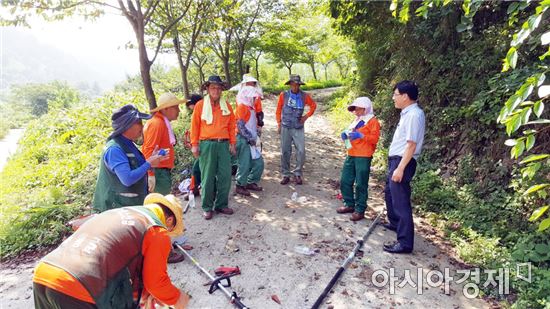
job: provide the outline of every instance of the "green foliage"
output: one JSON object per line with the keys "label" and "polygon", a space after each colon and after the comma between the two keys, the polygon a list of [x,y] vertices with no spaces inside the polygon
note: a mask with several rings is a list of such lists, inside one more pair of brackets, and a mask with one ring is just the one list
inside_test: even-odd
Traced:
{"label": "green foliage", "polygon": [[[314,80],[306,82],[306,85],[301,86],[301,90],[308,91],[306,90],[320,89],[334,87],[338,87],[344,85],[341,81],[334,80],[320,81]],[[281,92],[289,89],[289,86],[283,84],[276,86],[272,86],[274,87],[269,86],[263,87],[263,92],[268,93],[277,94]]]}
{"label": "green foliage", "polygon": [[4,138],[8,133],[10,129],[10,126],[8,122],[3,119],[0,122],[0,140]]}
{"label": "green foliage", "polygon": [[[542,7],[549,6],[550,2],[484,2],[475,0],[460,2],[438,0],[417,2],[395,0],[390,3],[372,1],[348,2],[329,2],[329,13],[335,20],[336,29],[355,41],[358,78],[354,84],[358,89],[354,91],[372,94],[376,114],[382,121],[383,145],[388,146],[399,116],[390,99],[393,84],[402,79],[415,80],[420,86],[419,103],[426,113],[427,123],[426,141],[413,184],[413,201],[420,211],[449,223],[448,231],[463,259],[481,267],[496,268],[521,260],[518,253],[511,255],[515,244],[529,237],[548,238],[543,229],[550,226],[547,187],[549,170],[547,151],[550,141],[545,134],[548,130],[547,114],[544,108],[548,98],[544,91],[537,91],[548,72],[548,65],[544,62],[547,52],[539,29],[548,29],[549,22]],[[516,284],[513,288],[517,295],[518,307],[544,308],[548,298],[540,287],[549,287],[540,280],[548,277],[549,265],[547,261],[537,264],[535,285]],[[511,136],[506,145],[510,146],[513,160],[505,159],[510,152],[505,146],[504,126]],[[506,59],[504,64],[517,69],[502,72],[502,59]],[[539,228],[530,225],[526,218],[540,222]],[[388,18],[388,7],[396,19]],[[498,296],[494,291],[486,291],[487,295]],[[518,167],[517,158],[524,158]],[[500,111],[499,122],[494,122]]]}
{"label": "green foliage", "polygon": [[11,91],[11,95],[8,100],[8,104],[17,105],[16,109],[25,109],[34,116],[40,116],[47,113],[51,109],[62,109],[67,108],[73,104],[80,101],[80,95],[78,91],[64,82],[55,81],[47,84],[29,84],[14,86]]}
{"label": "green foliage", "polygon": [[533,281],[529,282],[521,280],[513,281],[512,288],[518,291],[518,298],[512,306],[513,309],[534,308],[542,308],[547,309],[550,305],[550,296],[548,292],[550,289],[550,270],[546,267],[533,266],[531,275]]}
{"label": "green foliage", "polygon": [[7,94],[0,102],[0,106],[2,113],[0,124],[0,140],[8,133],[9,129],[22,128],[30,121],[48,112],[49,109],[60,109],[67,108],[80,100],[80,95],[77,90],[71,87],[67,83],[56,81],[46,84],[29,84],[13,86]]}
{"label": "green foliage", "polygon": [[132,103],[132,100],[112,93],[105,98],[94,102],[83,101],[67,109],[53,110],[29,123],[22,138],[16,155],[5,166],[0,176],[3,180],[0,184],[0,208],[3,215],[0,222],[0,238],[2,257],[14,256],[23,250],[38,249],[55,244],[67,233],[66,222],[77,214],[84,212],[90,204],[97,175],[99,157],[107,136],[111,132],[110,117],[113,109],[125,103]]}
{"label": "green foliage", "polygon": [[424,173],[419,173],[413,183],[413,200],[414,204],[424,210],[437,213],[441,213],[455,208],[459,205],[459,200],[454,187],[445,184],[440,174],[440,170],[431,170]]}
{"label": "green foliage", "polygon": [[508,255],[507,249],[501,245],[498,238],[487,238],[469,228],[463,228],[458,232],[450,234],[450,240],[455,244],[461,259],[468,264],[484,267],[491,267],[491,265],[499,265],[499,263],[503,263],[508,258],[507,253]]}

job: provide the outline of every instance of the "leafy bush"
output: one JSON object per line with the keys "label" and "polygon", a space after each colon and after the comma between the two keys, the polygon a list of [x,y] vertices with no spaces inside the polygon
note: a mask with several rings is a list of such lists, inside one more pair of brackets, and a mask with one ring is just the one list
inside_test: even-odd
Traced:
{"label": "leafy bush", "polygon": [[442,179],[440,174],[440,170],[431,170],[424,172],[419,172],[412,183],[412,198],[415,205],[424,210],[439,213],[456,208],[460,202],[454,188],[445,184]]}
{"label": "leafy bush", "polygon": [[10,126],[8,122],[3,119],[0,122],[0,140],[4,138],[8,133],[10,129]]}
{"label": "leafy bush", "polygon": [[5,166],[0,176],[3,180],[0,184],[0,208],[3,214],[0,223],[0,238],[2,257],[14,256],[23,250],[40,248],[58,243],[68,230],[64,224],[75,215],[86,211],[93,195],[97,174],[99,157],[108,135],[111,131],[110,118],[113,109],[123,104],[133,102],[120,96],[111,95],[104,99],[93,102],[81,102],[68,109],[53,110],[30,122],[22,138],[16,155]]}
{"label": "leafy bush", "polygon": [[498,238],[487,238],[469,228],[464,228],[459,230],[459,232],[452,233],[450,236],[451,241],[455,243],[458,254],[463,261],[471,265],[489,268],[494,265],[501,265],[508,257],[507,249],[501,245]]}
{"label": "leafy bush", "polygon": [[[0,230],[1,258],[12,257],[25,250],[42,248],[57,244],[70,231],[64,224],[76,216],[89,211],[97,177],[100,156],[108,135],[112,132],[110,116],[113,110],[125,104],[134,104],[142,111],[147,111],[148,107],[142,91],[138,89],[127,89],[123,92],[106,94],[103,98],[93,102],[85,101],[73,103],[67,108],[56,108],[30,122],[22,138],[16,155],[7,164],[0,175],[0,209],[3,215],[0,221]],[[183,114],[178,121],[174,122],[174,129],[178,139],[176,147],[176,167],[173,172],[175,184],[181,180],[179,173],[191,164],[192,158],[189,151],[184,149],[181,140],[184,130],[189,127],[189,115]]]}
{"label": "leafy bush", "polygon": [[[321,81],[311,80],[306,83],[306,85],[301,86],[301,89],[306,91],[308,90],[319,89],[342,86],[344,84],[340,81],[333,80]],[[264,92],[267,93],[277,94],[281,92],[289,89],[289,85],[284,85],[272,86],[264,86],[263,89]]]}

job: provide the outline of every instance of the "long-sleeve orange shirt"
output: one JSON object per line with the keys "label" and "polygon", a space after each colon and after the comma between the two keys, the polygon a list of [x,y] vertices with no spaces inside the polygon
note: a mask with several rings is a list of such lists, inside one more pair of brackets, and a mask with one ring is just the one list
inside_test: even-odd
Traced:
{"label": "long-sleeve orange shirt", "polygon": [[349,156],[358,157],[372,157],[376,148],[380,135],[380,124],[378,120],[373,117],[362,127],[355,131],[362,133],[365,137],[360,138],[350,141],[352,146],[347,152]]}
{"label": "long-sleeve orange shirt", "polygon": [[254,110],[256,114],[262,112],[262,105],[261,98],[257,98],[254,104],[253,108],[250,107],[244,104],[239,104],[238,102],[236,106],[235,113],[236,121],[241,120],[243,120],[246,124],[250,118],[251,113],[250,110],[252,109]]}
{"label": "long-sleeve orange shirt", "polygon": [[[278,125],[280,125],[282,120],[282,110],[285,102],[284,101],[284,92],[281,92],[279,96],[277,105],[276,114],[276,118]],[[309,95],[309,94],[305,93],[305,100],[304,104],[309,107],[309,111],[304,115],[309,117],[313,115],[316,109],[317,105]]]}
{"label": "long-sleeve orange shirt", "polygon": [[244,104],[237,104],[235,111],[236,121],[241,120],[242,120],[246,123],[250,119],[251,113],[251,107],[248,106]]}
{"label": "long-sleeve orange shirt", "polygon": [[228,139],[230,144],[236,144],[236,122],[233,110],[230,104],[227,104],[230,112],[230,115],[223,115],[220,104],[226,104],[224,101],[219,104],[212,104],[213,123],[207,125],[206,121],[201,118],[204,100],[200,100],[195,106],[192,117],[191,126],[191,143],[193,146],[197,146],[201,140],[216,139]]}
{"label": "long-sleeve orange shirt", "polygon": [[[174,305],[180,297],[180,290],[172,284],[167,272],[167,260],[171,247],[171,241],[164,227],[155,226],[148,229],[144,236],[142,247],[142,254],[144,257],[142,274],[144,287],[151,295],[160,301],[168,305]],[[46,286],[64,294],[89,303],[95,303],[90,294],[79,281],[63,270],[41,261],[36,267],[33,282]]]}
{"label": "long-sleeve orange shirt", "polygon": [[262,106],[261,98],[259,97],[257,97],[254,103],[254,109],[256,113],[259,113],[263,111]]}
{"label": "long-sleeve orange shirt", "polygon": [[[156,146],[160,149],[169,149],[168,155],[169,159],[160,161],[158,168],[167,168],[171,169],[174,168],[175,154],[173,145],[171,145],[170,140],[169,132],[164,119],[164,115],[160,112],[156,112],[151,119],[146,122],[143,132],[144,137],[143,139],[142,152],[147,160],[151,156]],[[149,175],[154,177],[154,172],[149,169]]]}

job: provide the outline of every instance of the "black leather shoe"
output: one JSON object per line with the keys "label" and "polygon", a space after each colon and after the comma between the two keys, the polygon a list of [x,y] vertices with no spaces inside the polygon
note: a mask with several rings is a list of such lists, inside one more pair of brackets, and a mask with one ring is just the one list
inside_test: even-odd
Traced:
{"label": "black leather shoe", "polygon": [[385,248],[391,248],[396,244],[399,242],[395,241],[394,242],[386,243],[382,246]]}
{"label": "black leather shoe", "polygon": [[395,231],[397,230],[397,227],[395,227],[388,223],[384,223],[386,224],[382,224],[383,227],[388,230]]}
{"label": "black leather shoe", "polygon": [[398,242],[393,245],[394,246],[388,247],[384,246],[383,250],[390,253],[404,254],[411,253],[412,251],[412,249],[405,248]]}

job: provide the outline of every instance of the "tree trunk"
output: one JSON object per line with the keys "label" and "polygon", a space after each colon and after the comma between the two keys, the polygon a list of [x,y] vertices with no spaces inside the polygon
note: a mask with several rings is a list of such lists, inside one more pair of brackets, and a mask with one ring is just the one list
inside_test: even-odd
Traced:
{"label": "tree trunk", "polygon": [[143,27],[139,27],[136,32],[136,37],[138,42],[138,46],[140,67],[140,71],[145,93],[150,109],[151,110],[157,107],[156,100],[152,85],[150,73],[151,63],[148,58],[145,44]]}
{"label": "tree trunk", "polygon": [[203,68],[201,67],[199,67],[199,76],[200,80],[199,84],[199,88],[201,88],[202,84],[205,80],[204,71],[203,73]]}
{"label": "tree trunk", "polygon": [[242,77],[245,73],[245,71],[243,67],[244,49],[239,46],[237,56],[237,65],[239,73],[239,77]]}
{"label": "tree trunk", "polygon": [[230,86],[232,86],[230,72],[229,60],[229,56],[228,54],[227,58],[223,59],[223,64],[225,77],[226,81],[229,85]]}
{"label": "tree trunk", "polygon": [[255,62],[255,66],[256,76],[257,80],[260,81],[259,64],[259,59],[261,55],[261,51],[255,59],[254,57]]}
{"label": "tree trunk", "polygon": [[156,100],[151,81],[150,70],[152,63],[148,58],[147,51],[145,43],[144,34],[145,21],[141,11],[136,9],[130,1],[128,10],[124,7],[122,0],[118,0],[119,6],[123,8],[123,13],[131,25],[135,33],[138,46],[138,50],[140,67],[140,73],[147,101],[151,110],[157,107]]}
{"label": "tree trunk", "polygon": [[327,71],[328,67],[328,63],[327,65],[324,65],[325,80],[328,80]]}
{"label": "tree trunk", "polygon": [[310,68],[311,67],[314,79],[317,80],[317,77],[315,67],[315,62],[311,62],[310,64]]}
{"label": "tree trunk", "polygon": [[176,31],[173,41],[180,70],[182,81],[182,93],[185,97],[187,99],[190,97],[189,92],[189,87],[187,73],[188,69],[183,62],[181,48],[179,40],[179,35]]}

